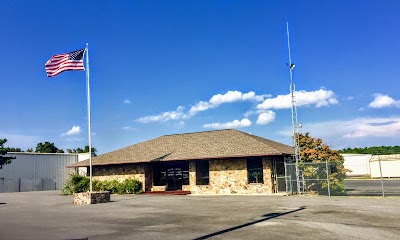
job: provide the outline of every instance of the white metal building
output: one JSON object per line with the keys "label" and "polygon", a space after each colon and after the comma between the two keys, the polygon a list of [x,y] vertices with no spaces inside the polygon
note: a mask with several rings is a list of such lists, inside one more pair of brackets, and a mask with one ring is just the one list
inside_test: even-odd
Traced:
{"label": "white metal building", "polygon": [[368,175],[372,178],[380,178],[382,173],[382,178],[396,178],[400,177],[400,154],[384,155],[360,154],[342,154],[345,160],[344,165],[345,168],[351,170],[351,172],[346,174],[349,176],[357,176]]}
{"label": "white metal building", "polygon": [[390,155],[373,155],[370,161],[371,174],[371,178],[380,178],[381,176],[381,171],[382,173],[382,177],[387,178],[396,178],[400,177],[400,154],[394,154]]}
{"label": "white metal building", "polygon": [[354,176],[371,175],[370,163],[369,162],[372,156],[371,154],[341,154],[344,158],[345,159],[344,164],[344,168],[348,169],[352,171],[346,174],[349,176]]}
{"label": "white metal building", "polygon": [[0,192],[16,192],[33,191],[54,190],[58,190],[63,188],[70,173],[75,170],[66,168],[66,166],[89,158],[89,153],[80,154],[72,153],[73,154],[57,153],[39,153],[17,152],[13,152],[5,155],[6,156],[15,157],[10,164],[4,165],[0,171]]}

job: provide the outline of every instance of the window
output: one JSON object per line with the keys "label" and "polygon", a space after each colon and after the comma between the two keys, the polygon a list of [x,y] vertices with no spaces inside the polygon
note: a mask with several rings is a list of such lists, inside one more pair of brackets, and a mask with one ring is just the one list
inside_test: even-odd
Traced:
{"label": "window", "polygon": [[209,185],[209,161],[205,160],[199,160],[201,161],[196,161],[196,185]]}
{"label": "window", "polygon": [[262,159],[260,158],[248,158],[247,161],[248,179],[248,183],[263,183],[263,174]]}
{"label": "window", "polygon": [[153,182],[154,186],[165,186],[167,181],[166,174],[166,169],[165,165],[164,165],[160,163],[154,163],[153,168]]}

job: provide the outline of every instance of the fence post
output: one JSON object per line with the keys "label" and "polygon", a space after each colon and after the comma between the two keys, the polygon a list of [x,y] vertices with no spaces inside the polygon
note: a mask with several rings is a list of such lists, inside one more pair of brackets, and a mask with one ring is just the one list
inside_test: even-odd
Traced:
{"label": "fence post", "polygon": [[378,159],[380,171],[381,185],[382,192],[382,196],[385,197],[384,190],[383,178],[382,173],[381,162],[380,157],[378,154]]}
{"label": "fence post", "polygon": [[328,162],[328,160],[326,160],[326,169],[327,177],[328,191],[328,196],[330,197],[331,196],[330,189],[329,173]]}
{"label": "fence post", "polygon": [[286,196],[290,195],[289,194],[289,187],[288,182],[289,184],[288,179],[288,173],[286,160],[284,160],[285,176],[285,180]]}

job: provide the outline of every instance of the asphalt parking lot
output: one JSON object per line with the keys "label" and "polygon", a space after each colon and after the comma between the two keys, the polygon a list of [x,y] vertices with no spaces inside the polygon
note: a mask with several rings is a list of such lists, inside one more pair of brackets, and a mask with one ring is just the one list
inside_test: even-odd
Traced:
{"label": "asphalt parking lot", "polygon": [[284,196],[237,195],[211,196],[189,195],[185,196],[157,195],[112,195],[110,203],[82,206],[72,206],[72,196],[62,196],[56,191],[40,192],[0,193],[0,239],[165,239],[400,239],[400,198],[396,197],[383,198],[375,197],[362,197]]}
{"label": "asphalt parking lot", "polygon": [[382,181],[379,179],[352,179],[350,178],[345,180],[345,187],[349,196],[382,196],[382,183],[383,185],[383,191],[386,196],[400,196],[400,178],[392,179],[382,179]]}

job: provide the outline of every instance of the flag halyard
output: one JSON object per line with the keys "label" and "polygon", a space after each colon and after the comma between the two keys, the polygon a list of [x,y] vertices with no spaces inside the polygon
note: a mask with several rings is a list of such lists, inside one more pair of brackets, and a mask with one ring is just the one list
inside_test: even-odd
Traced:
{"label": "flag halyard", "polygon": [[65,71],[76,70],[85,70],[83,63],[83,61],[84,53],[86,49],[81,49],[79,50],[67,53],[59,54],[57,54],[53,56],[46,62],[45,66],[46,72],[48,77],[53,77]]}

